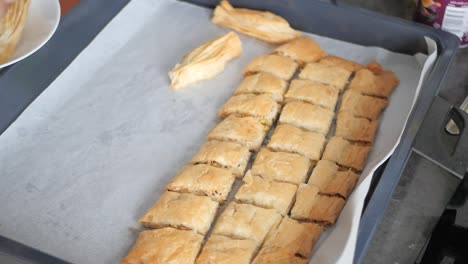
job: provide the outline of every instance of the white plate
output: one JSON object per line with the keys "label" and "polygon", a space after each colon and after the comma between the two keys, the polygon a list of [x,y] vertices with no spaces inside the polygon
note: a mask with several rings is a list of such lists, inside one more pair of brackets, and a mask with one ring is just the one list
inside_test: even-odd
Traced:
{"label": "white plate", "polygon": [[11,60],[3,64],[0,64],[0,68],[6,67],[27,57],[32,54],[44,45],[51,37],[55,31],[59,23],[61,14],[59,0],[32,0],[31,3],[29,12],[23,34],[19,42],[15,53]]}

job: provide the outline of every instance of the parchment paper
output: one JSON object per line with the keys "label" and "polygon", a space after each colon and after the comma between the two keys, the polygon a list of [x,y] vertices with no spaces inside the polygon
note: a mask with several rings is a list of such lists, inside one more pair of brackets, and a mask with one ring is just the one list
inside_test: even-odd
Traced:
{"label": "parchment paper", "polygon": [[[178,91],[169,88],[168,72],[189,50],[228,31],[210,23],[211,10],[174,1],[134,0],[118,15],[76,59],[26,110],[11,127],[0,136],[0,234],[69,261],[79,263],[118,263],[134,243],[137,233],[131,228],[139,228],[137,220],[159,197],[165,186],[192,157],[205,141],[208,133],[219,121],[217,114],[242,79],[242,70],[256,57],[269,53],[275,47],[242,35],[244,52],[240,58],[228,64],[225,71],[212,80]],[[390,104],[382,118],[375,146],[359,184],[350,198],[335,227],[329,230],[316,248],[312,258],[313,263],[352,263],[360,216],[373,171],[391,154],[397,144],[423,78],[423,68],[429,69],[435,58],[435,50],[432,45],[430,57],[420,54],[415,57],[389,52],[380,48],[359,46],[317,36],[313,36],[329,53],[366,64],[374,60],[396,73],[402,83],[391,97]]]}

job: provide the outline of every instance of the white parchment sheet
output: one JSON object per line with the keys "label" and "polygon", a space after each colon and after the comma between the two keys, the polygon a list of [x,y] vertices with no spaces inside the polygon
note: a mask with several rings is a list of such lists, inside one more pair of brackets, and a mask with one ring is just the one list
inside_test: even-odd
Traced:
{"label": "white parchment sheet", "polygon": [[[211,10],[174,1],[134,0],[129,3],[75,60],[25,111],[0,138],[0,234],[69,261],[77,263],[119,263],[134,243],[137,234],[131,228],[139,228],[137,220],[159,197],[166,185],[192,157],[205,141],[208,133],[219,121],[217,114],[242,79],[242,72],[251,60],[272,51],[273,46],[241,35],[244,51],[241,57],[228,64],[226,70],[214,79],[177,91],[170,89],[167,73],[188,52],[199,45],[228,31],[210,23]],[[389,52],[379,48],[364,47],[321,37],[313,36],[327,52],[366,64],[374,60],[396,73],[402,83],[392,96],[390,104],[382,118],[375,146],[359,184],[347,204],[338,222],[321,241],[313,255],[312,263],[351,263],[362,207],[374,169],[389,156],[397,144],[420,85],[423,74],[423,66],[428,69],[435,58],[435,49],[430,57],[424,55],[410,56]]]}

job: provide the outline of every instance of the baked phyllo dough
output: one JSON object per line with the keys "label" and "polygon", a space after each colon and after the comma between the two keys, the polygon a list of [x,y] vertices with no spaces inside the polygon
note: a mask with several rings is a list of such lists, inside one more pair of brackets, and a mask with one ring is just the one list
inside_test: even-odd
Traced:
{"label": "baked phyllo dough", "polygon": [[220,118],[224,118],[230,115],[245,116],[251,116],[256,118],[263,124],[271,126],[276,118],[280,110],[280,105],[270,96],[266,94],[254,95],[256,94],[239,94],[241,95],[236,95],[230,98],[226,104],[223,107],[219,114]]}
{"label": "baked phyllo dough", "polygon": [[286,42],[299,36],[300,32],[293,29],[286,20],[281,17],[270,12],[253,10],[241,8],[233,8],[228,1],[222,0],[219,5],[215,8],[212,23],[217,25],[235,30],[243,34],[274,44],[280,44]]}
{"label": "baked phyllo dough", "polygon": [[352,72],[343,68],[339,66],[332,65],[321,63],[308,63],[300,73],[299,76],[300,79],[306,79],[315,81],[330,85],[342,91],[345,87],[352,73]]}
{"label": "baked phyllo dough", "polygon": [[335,56],[327,56],[320,60],[320,63],[328,65],[337,66],[341,67],[351,72],[355,72],[361,69],[365,68],[366,67],[358,63]]}
{"label": "baked phyllo dough", "polygon": [[352,168],[358,171],[362,171],[364,168],[368,157],[371,150],[371,146],[353,143],[340,137],[332,137],[329,141],[325,149],[322,159],[332,161],[339,164],[343,166]]}
{"label": "baked phyllo dough", "polygon": [[[0,64],[8,62],[13,56],[15,54],[16,48],[22,35],[23,30],[26,24],[27,19],[29,12],[30,0],[17,0],[3,3],[1,4],[6,5],[12,5],[7,8],[6,14],[0,14]],[[6,7],[2,6],[2,11]]]}
{"label": "baked phyllo dough", "polygon": [[326,141],[325,137],[321,134],[314,132],[304,131],[300,129],[290,125],[279,125],[274,132],[270,141],[267,147],[275,151],[279,151],[299,154],[313,161],[317,161],[320,160]]}
{"label": "baked phyllo dough", "polygon": [[187,229],[192,230],[203,235],[205,235],[209,229],[218,209],[219,204],[208,197],[204,196],[198,196],[191,194],[166,191],[162,196],[148,212],[140,219],[140,223],[144,226],[150,228],[172,227],[182,229]]}
{"label": "baked phyllo dough", "polygon": [[231,202],[226,208],[219,218],[213,230],[212,234],[226,236],[235,239],[249,239],[255,241],[257,245],[261,245],[263,242],[270,229],[275,228],[279,223],[282,216],[272,209],[267,209],[254,206],[254,205]]}
{"label": "baked phyllo dough", "polygon": [[171,181],[167,187],[169,191],[184,193],[190,193],[198,195],[204,195],[209,197],[213,200],[220,202],[225,202],[235,180],[235,177],[229,169],[218,168],[204,164],[197,164],[195,165],[188,165]]}
{"label": "baked phyllo dough", "polygon": [[242,47],[240,39],[233,31],[223,36],[215,39],[200,46],[185,56],[182,62],[178,64],[168,73],[171,80],[171,87],[175,89],[180,89],[193,83],[212,78],[224,70],[226,63],[234,58],[238,57],[242,52]]}
{"label": "baked phyllo dough", "polygon": [[339,166],[335,163],[330,161],[324,160],[320,160],[316,165],[309,179],[308,184],[311,185],[317,186],[322,194],[333,195],[338,195],[346,199],[347,199],[353,190],[360,176],[350,170],[339,171]]}
{"label": "baked phyllo dough", "polygon": [[309,62],[315,62],[321,59],[326,56],[325,52],[312,38],[303,36],[304,37],[299,37],[292,40],[275,49],[274,52],[280,55],[289,57],[294,60],[298,62],[302,65]]}
{"label": "baked phyllo dough", "polygon": [[175,229],[167,227],[159,229],[142,231],[139,236],[134,246],[127,256],[123,259],[123,264],[140,264],[144,263],[165,264],[193,264],[200,250],[203,240],[203,236],[192,231]]}
{"label": "baked phyllo dough", "polygon": [[[324,229],[322,226],[314,223],[301,223],[288,217],[284,217],[281,222],[280,225],[269,234],[263,245],[261,250],[253,263],[277,263],[274,258],[280,255],[293,259],[296,258],[308,259],[315,245],[319,239]],[[281,260],[284,257],[280,257]]]}
{"label": "baked phyllo dough", "polygon": [[273,54],[268,55],[264,55],[256,59],[249,64],[244,72],[245,76],[251,75],[260,72],[265,72],[270,73],[284,80],[288,80],[292,78],[298,66],[298,64],[290,58]]}
{"label": "baked phyllo dough", "polygon": [[275,210],[283,216],[288,213],[292,205],[297,190],[297,186],[290,183],[271,181],[258,176],[254,176],[248,171],[243,179],[243,184],[235,195],[235,199],[240,202],[252,204],[261,207]]}
{"label": "baked phyllo dough", "polygon": [[377,74],[368,69],[362,69],[357,71],[354,77],[349,86],[349,89],[355,91],[362,93],[362,94],[367,95],[384,98],[388,98],[399,84],[399,80],[392,71],[382,71],[381,73]]}
{"label": "baked phyllo dough", "polygon": [[280,116],[279,121],[280,124],[289,124],[294,126],[305,130],[319,133],[323,135],[327,135],[331,126],[333,120],[334,114],[333,110],[326,109],[322,107],[299,101],[294,101],[286,104]]}
{"label": "baked phyllo dough", "polygon": [[251,170],[252,175],[256,175],[265,179],[295,184],[304,183],[305,181],[311,166],[311,161],[307,158],[298,154],[282,152],[275,152],[271,151],[264,147],[257,155],[253,163]]}
{"label": "baked phyllo dough", "polygon": [[199,152],[194,157],[191,162],[193,164],[208,164],[216,167],[225,168],[231,170],[233,174],[237,177],[242,177],[245,171],[247,165],[249,161],[251,154],[248,148],[240,144],[233,142],[229,142],[212,140],[204,144]]}
{"label": "baked phyllo dough", "polygon": [[196,261],[196,264],[250,264],[254,255],[257,251],[257,245],[255,241],[246,239],[233,239],[223,236],[216,235],[212,235],[204,246],[199,256]]}
{"label": "baked phyllo dough", "polygon": [[235,95],[244,94],[266,94],[270,95],[273,99],[279,103],[283,101],[283,96],[286,90],[287,86],[287,82],[279,78],[272,74],[264,72],[260,72],[249,76],[246,76],[235,92]]}
{"label": "baked phyllo dough", "polygon": [[247,147],[252,151],[258,151],[266,135],[268,128],[255,118],[250,116],[243,117],[239,117],[232,115],[230,115],[220,123],[209,133],[208,138],[209,140],[230,141],[235,142]]}
{"label": "baked phyllo dough", "polygon": [[296,196],[296,201],[291,212],[291,217],[298,220],[303,220],[319,222],[328,225],[334,224],[339,216],[346,202],[343,198],[339,197],[329,196],[319,194],[319,188],[315,186],[306,184],[301,184],[298,189]]}
{"label": "baked phyllo dough", "polygon": [[285,102],[298,101],[296,100],[302,101],[326,108],[334,112],[336,104],[338,100],[339,92],[336,88],[319,82],[308,80],[304,80],[296,79],[291,82],[289,89],[285,96]]}
{"label": "baked phyllo dough", "polygon": [[340,111],[345,112],[349,112],[358,117],[363,117],[369,119],[374,120],[378,119],[381,113],[388,105],[388,101],[385,99],[364,95],[357,91],[353,90],[347,90],[343,95],[340,108]]}
{"label": "baked phyllo dough", "polygon": [[373,142],[378,128],[379,122],[378,120],[370,120],[365,118],[359,117],[355,117],[352,113],[348,112],[340,112],[337,117],[335,136],[341,137],[348,140],[352,141],[369,142]]}

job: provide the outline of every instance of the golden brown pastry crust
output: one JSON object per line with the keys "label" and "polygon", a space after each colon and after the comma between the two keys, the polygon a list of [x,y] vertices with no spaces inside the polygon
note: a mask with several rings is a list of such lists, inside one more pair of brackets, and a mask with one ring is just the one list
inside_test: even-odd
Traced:
{"label": "golden brown pastry crust", "polygon": [[254,205],[231,202],[224,211],[219,218],[216,225],[213,230],[212,234],[226,236],[235,239],[249,239],[254,241],[260,246],[263,242],[270,229],[275,228],[279,223],[282,216],[272,209],[266,209],[254,206]]}
{"label": "golden brown pastry crust", "polygon": [[339,66],[329,65],[322,63],[308,63],[302,71],[300,72],[299,77],[301,79],[306,79],[315,81],[330,85],[342,91],[345,87],[352,73],[352,72],[345,69]]}
{"label": "golden brown pastry crust", "polygon": [[313,161],[317,161],[320,160],[325,144],[326,140],[324,136],[318,133],[314,132],[304,131],[300,129],[290,125],[279,125],[274,132],[270,141],[267,147],[275,151],[280,151],[299,154],[303,156],[308,158]]}
{"label": "golden brown pastry crust", "polygon": [[344,198],[347,199],[353,190],[360,176],[349,170],[343,171],[339,171],[339,166],[335,163],[330,161],[324,160],[320,160],[315,167],[309,179],[308,184],[313,185],[319,188],[320,193],[330,195],[339,195]]}
{"label": "golden brown pastry crust", "polygon": [[319,133],[323,135],[327,135],[331,126],[333,120],[334,114],[333,110],[326,109],[322,107],[299,101],[293,101],[286,104],[280,116],[279,121],[280,124],[289,124],[294,126],[305,130]]}
{"label": "golden brown pastry crust", "polygon": [[339,92],[336,88],[319,82],[308,80],[304,80],[296,79],[291,82],[289,89],[285,96],[285,101],[286,103],[297,100],[302,101],[326,108],[332,111],[334,111],[336,104],[338,100]]}
{"label": "golden brown pastry crust", "polygon": [[8,62],[13,56],[15,52],[23,31],[29,12],[30,0],[16,0],[8,9],[5,15],[0,17],[0,64]]}
{"label": "golden brown pastry crust", "polygon": [[236,95],[230,98],[226,104],[223,107],[219,114],[220,118],[224,118],[230,115],[247,116],[251,116],[257,118],[261,123],[266,125],[271,126],[276,118],[280,110],[280,105],[270,96],[266,94],[254,95],[256,94],[239,94],[241,95]]}
{"label": "golden brown pastry crust", "polygon": [[291,217],[298,220],[303,220],[319,222],[328,225],[335,223],[346,202],[343,198],[323,195],[319,194],[319,188],[315,186],[306,184],[301,184],[298,189],[296,196],[296,201],[291,212]]}
{"label": "golden brown pastry crust", "polygon": [[298,62],[302,65],[309,62],[315,62],[321,59],[326,56],[325,52],[313,39],[309,37],[303,36],[304,37],[299,37],[292,40],[275,49],[274,52],[280,55],[289,57],[294,60]]}
{"label": "golden brown pastry crust", "polygon": [[248,116],[249,117],[238,117],[231,115],[222,121],[209,133],[208,138],[209,140],[230,141],[235,142],[247,147],[252,151],[258,151],[266,135],[268,128],[262,124],[256,118]]}
{"label": "golden brown pastry crust", "polygon": [[354,144],[349,141],[344,139],[340,137],[332,137],[329,141],[324,151],[322,159],[332,161],[344,166],[352,168],[358,171],[363,171],[368,157],[371,150],[371,146],[367,146],[359,144]]}
{"label": "golden brown pastry crust", "polygon": [[389,71],[384,71],[378,75],[367,69],[362,69],[357,71],[354,77],[349,86],[349,89],[355,91],[362,93],[362,94],[384,98],[388,98],[399,84],[399,80],[393,72]]}
{"label": "golden brown pastry crust", "polygon": [[299,36],[301,32],[292,29],[287,21],[281,17],[270,12],[261,11],[239,8],[233,8],[227,0],[222,0],[219,5],[215,8],[212,23],[235,30],[241,33],[270,43],[279,44],[286,42]]}
{"label": "golden brown pastry crust", "polygon": [[271,151],[264,147],[257,155],[252,166],[251,173],[254,175],[260,176],[265,179],[296,184],[303,183],[305,182],[308,172],[311,166],[311,162],[309,159],[298,154],[282,152],[275,152]]}
{"label": "golden brown pastry crust", "polygon": [[190,193],[198,195],[205,195],[216,201],[221,202],[225,201],[232,188],[232,186],[235,180],[235,177],[229,169],[218,168],[204,164],[198,164],[196,165],[187,165],[171,182],[166,188],[170,191],[185,193]]}
{"label": "golden brown pastry crust", "polygon": [[270,95],[273,99],[279,103],[283,102],[283,96],[286,90],[287,86],[287,82],[279,78],[272,74],[264,72],[260,72],[249,76],[246,76],[242,82],[235,91],[235,95],[244,94],[266,94]]}
{"label": "golden brown pastry crust", "polygon": [[173,229],[168,227],[160,229],[142,231],[139,236],[134,246],[127,256],[123,260],[122,264],[140,264],[144,263],[165,264],[192,264],[197,256],[203,240],[203,236],[191,231]]}
{"label": "golden brown pastry crust", "polygon": [[320,64],[321,63],[328,65],[338,66],[343,68],[351,72],[355,72],[366,67],[358,63],[335,56],[327,56],[320,60]]}
{"label": "golden brown pastry crust", "polygon": [[257,250],[257,245],[254,241],[250,240],[242,239],[244,240],[232,239],[224,236],[212,235],[208,240],[196,261],[196,264],[249,264]]}
{"label": "golden brown pastry crust", "polygon": [[282,220],[279,226],[270,233],[265,241],[259,254],[259,258],[264,258],[262,255],[276,254],[281,253],[286,256],[297,257],[308,259],[316,243],[319,239],[321,234],[324,230],[323,226],[313,223],[301,223],[286,216]]}
{"label": "golden brown pastry crust", "polygon": [[377,120],[382,112],[388,106],[388,101],[385,99],[364,95],[357,91],[353,90],[347,90],[343,95],[340,108],[340,111],[344,112],[348,112],[352,113],[355,117],[361,117],[373,120]]}
{"label": "golden brown pastry crust", "polygon": [[237,143],[212,140],[204,144],[199,152],[195,156],[192,160],[190,164],[207,164],[218,167],[225,168],[231,170],[233,174],[237,177],[242,177],[244,173],[249,160],[251,155],[248,148]]}
{"label": "golden brown pastry crust", "polygon": [[265,72],[270,73],[284,80],[288,80],[291,79],[299,65],[290,58],[274,54],[270,54],[268,55],[260,56],[260,57],[252,61],[247,67],[244,72],[245,76],[251,75],[260,72]]}
{"label": "golden brown pastry crust", "polygon": [[193,230],[198,233],[205,235],[214,219],[215,216],[218,209],[219,204],[208,197],[195,195],[186,193],[178,193],[166,191],[155,204],[140,220],[140,222],[143,226],[151,228],[158,228],[170,226],[176,228]]}
{"label": "golden brown pastry crust", "polygon": [[353,141],[368,142],[373,142],[375,138],[379,124],[379,120],[370,120],[365,118],[357,117],[353,116],[353,114],[349,112],[340,112],[337,117],[335,136],[341,137],[347,140]]}
{"label": "golden brown pastry crust", "polygon": [[171,87],[175,89],[180,89],[193,83],[212,78],[224,70],[226,63],[234,58],[238,57],[242,52],[242,45],[240,39],[233,31],[221,37],[217,38],[198,47],[185,56],[183,61],[175,66],[169,73],[169,76],[171,80]]}
{"label": "golden brown pastry crust", "polygon": [[293,184],[283,182],[269,181],[258,176],[254,176],[248,171],[243,179],[243,184],[235,195],[235,199],[238,201],[269,209],[274,209],[283,216],[288,213],[293,203],[297,188],[297,186]]}

